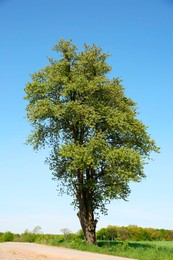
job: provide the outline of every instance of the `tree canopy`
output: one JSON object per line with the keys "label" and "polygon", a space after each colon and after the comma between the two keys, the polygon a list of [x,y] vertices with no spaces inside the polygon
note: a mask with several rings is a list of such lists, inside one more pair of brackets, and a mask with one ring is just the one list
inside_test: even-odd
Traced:
{"label": "tree canopy", "polygon": [[89,243],[95,243],[95,229],[97,221],[96,214],[100,212],[106,213],[106,206],[109,201],[113,199],[122,199],[126,200],[130,192],[129,183],[132,181],[139,182],[145,176],[144,169],[144,165],[150,157],[152,151],[158,152],[156,144],[150,137],[147,131],[147,127],[137,118],[137,114],[136,104],[130,98],[126,97],[124,88],[119,78],[109,79],[108,74],[112,69],[107,63],[108,54],[103,52],[101,48],[94,45],[90,46],[85,43],[81,52],[71,41],[66,41],[62,39],[54,46],[53,50],[59,54],[58,59],[49,58],[49,64],[35,73],[31,75],[32,81],[27,84],[25,89],[26,95],[25,99],[28,101],[27,109],[27,117],[33,127],[33,131],[27,140],[36,150],[42,147],[49,146],[51,150],[48,162],[55,179],[59,180],[60,192],[66,192],[72,196],[75,207],[79,209],[78,216],[86,238]]}

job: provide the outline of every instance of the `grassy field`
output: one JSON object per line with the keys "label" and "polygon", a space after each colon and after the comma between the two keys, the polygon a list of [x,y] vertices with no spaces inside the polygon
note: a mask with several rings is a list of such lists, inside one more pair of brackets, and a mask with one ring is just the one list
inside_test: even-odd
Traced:
{"label": "grassy field", "polygon": [[79,250],[99,253],[104,254],[119,256],[141,260],[173,260],[173,241],[136,241],[138,242],[132,241],[108,241],[98,240],[97,245],[90,245],[86,244],[84,240],[80,237],[76,235],[72,234],[66,235],[67,236],[61,235],[41,234],[37,234],[26,232],[20,235],[18,234],[12,234],[10,231],[5,233],[0,233],[0,242],[6,242],[10,241],[19,242],[29,242],[42,244],[70,248]]}
{"label": "grassy field", "polygon": [[173,250],[173,241],[153,241],[151,242],[148,243],[154,245],[161,247],[172,248]]}
{"label": "grassy field", "polygon": [[56,245],[59,246],[67,247],[80,250],[85,251],[95,252],[105,254],[120,256],[137,259],[140,260],[173,260],[173,242],[162,241],[156,242],[124,242],[98,241],[98,245],[97,246],[93,245],[87,245],[83,242],[76,241],[73,241],[69,242],[57,242]]}

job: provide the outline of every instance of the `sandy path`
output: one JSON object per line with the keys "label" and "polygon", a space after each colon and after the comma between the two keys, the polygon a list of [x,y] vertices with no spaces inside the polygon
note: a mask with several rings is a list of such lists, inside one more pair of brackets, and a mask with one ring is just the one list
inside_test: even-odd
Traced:
{"label": "sandy path", "polygon": [[104,260],[126,260],[130,258],[127,258],[117,257],[104,255],[74,250],[56,247],[42,245],[29,243],[8,242],[6,243],[0,243],[0,260],[97,260],[95,259]]}

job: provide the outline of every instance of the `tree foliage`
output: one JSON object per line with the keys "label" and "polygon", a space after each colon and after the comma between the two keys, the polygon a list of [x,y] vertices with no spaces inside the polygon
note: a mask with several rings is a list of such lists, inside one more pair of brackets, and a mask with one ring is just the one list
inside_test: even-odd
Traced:
{"label": "tree foliage", "polygon": [[97,236],[98,240],[108,240],[108,241],[112,240],[117,241],[126,241],[124,240],[131,241],[160,241],[164,240],[171,241],[173,240],[173,231],[171,230],[159,229],[149,228],[139,227],[135,225],[130,225],[125,227],[113,226],[109,226],[106,228],[102,228],[98,231],[97,232]]}
{"label": "tree foliage", "polygon": [[[71,41],[60,40],[55,47],[52,49],[59,54],[58,59],[49,58],[49,65],[31,75],[32,81],[27,84],[25,90],[28,103],[27,108],[27,117],[33,127],[33,133],[29,136],[28,141],[36,150],[47,145],[51,148],[51,153],[48,162],[55,179],[59,180],[60,191],[69,193],[73,198],[74,205],[79,209],[79,213],[85,212],[85,216],[88,222],[94,223],[94,214],[99,212],[106,213],[106,204],[112,199],[122,199],[126,200],[130,192],[129,184],[132,180],[138,182],[145,176],[144,171],[144,165],[146,161],[150,156],[151,151],[159,151],[154,142],[147,132],[147,128],[137,117],[136,103],[126,96],[120,78],[109,79],[108,74],[112,69],[107,63],[108,54],[103,52],[102,49],[94,45],[90,46],[85,44],[81,52]],[[80,213],[78,218],[82,218]]]}

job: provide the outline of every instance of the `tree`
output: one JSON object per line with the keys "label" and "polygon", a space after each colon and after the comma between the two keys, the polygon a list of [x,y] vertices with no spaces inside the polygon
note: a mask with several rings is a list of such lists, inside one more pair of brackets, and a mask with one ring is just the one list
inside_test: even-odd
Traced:
{"label": "tree", "polygon": [[66,41],[62,39],[54,46],[53,50],[60,55],[57,59],[49,58],[49,65],[31,75],[32,81],[27,84],[25,90],[26,94],[25,98],[28,102],[26,116],[33,127],[33,130],[27,141],[37,150],[48,145],[51,150],[50,155],[47,161],[52,172],[55,180],[58,180],[59,190],[62,193],[66,192],[72,196],[74,205],[78,210],[78,217],[87,242],[91,244],[96,242],[95,231],[99,212],[106,214],[106,205],[113,199],[122,199],[126,200],[130,192],[129,184],[132,180],[138,182],[145,176],[144,171],[144,166],[152,151],[158,151],[158,148],[147,132],[147,128],[137,117],[136,104],[129,98],[125,96],[124,89],[119,78],[110,79],[107,75],[111,70],[111,68],[106,61],[109,55],[103,52],[101,48],[94,45],[90,46],[84,44],[83,50],[79,51],[72,41]]}
{"label": "tree", "polygon": [[36,235],[44,233],[42,231],[42,228],[39,226],[37,226],[33,229],[32,233],[36,234]]}
{"label": "tree", "polygon": [[64,228],[62,229],[61,230],[62,234],[63,233],[65,240],[70,240],[72,238],[72,234],[71,230],[67,229],[69,228]]}

